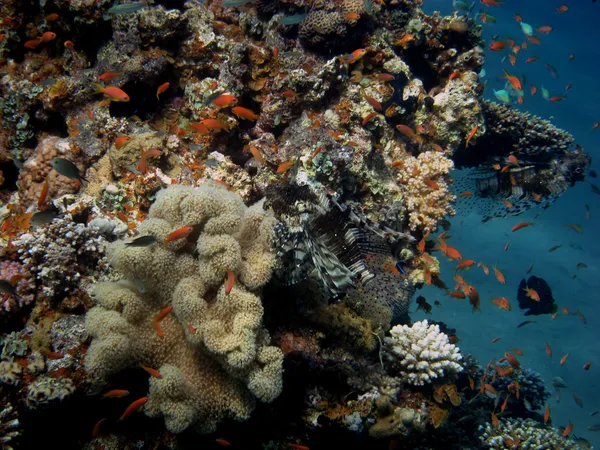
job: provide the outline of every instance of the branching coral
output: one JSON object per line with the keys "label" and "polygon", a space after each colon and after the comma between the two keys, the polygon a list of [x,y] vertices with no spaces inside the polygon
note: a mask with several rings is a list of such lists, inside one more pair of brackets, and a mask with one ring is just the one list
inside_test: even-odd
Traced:
{"label": "branching coral", "polygon": [[461,361],[462,357],[457,347],[449,342],[448,336],[440,332],[439,325],[429,325],[425,319],[424,321],[414,323],[411,327],[404,325],[397,325],[390,330],[391,337],[385,339],[385,345],[386,361],[391,364],[392,369],[398,371],[407,383],[415,385],[423,385],[430,382],[435,378],[441,378],[462,371]]}
{"label": "branching coral", "polygon": [[507,450],[517,448],[525,450],[554,449],[559,448],[563,450],[575,450],[580,448],[577,444],[567,438],[562,437],[555,429],[550,427],[545,428],[539,423],[530,419],[519,419],[508,418],[499,421],[499,425],[496,427],[490,423],[480,427],[481,434],[479,438],[482,443],[489,449]]}
{"label": "branching coral", "polygon": [[20,423],[18,418],[16,412],[10,403],[6,403],[0,414],[0,445],[3,450],[11,450],[14,448],[9,445],[11,440],[19,436],[19,429]]}
{"label": "branching coral", "polygon": [[[86,366],[90,374],[102,378],[140,363],[156,368],[161,372],[162,378],[151,378],[146,413],[153,417],[163,415],[168,430],[179,433],[194,423],[201,431],[212,431],[221,419],[228,417],[244,420],[250,416],[254,397],[269,403],[278,396],[282,387],[282,354],[278,347],[269,346],[269,334],[261,327],[263,308],[257,292],[270,278],[275,255],[271,252],[274,217],[264,210],[262,201],[247,209],[240,197],[219,186],[205,185],[197,188],[176,185],[159,192],[146,221],[139,227],[140,235],[154,235],[159,242],[147,247],[129,247],[119,241],[109,249],[110,263],[132,281],[97,284],[94,290],[98,305],[90,310],[86,319],[86,327],[94,339],[87,354]],[[163,243],[169,234],[183,226],[193,227],[193,231],[185,238]],[[160,322],[160,337],[153,325],[153,319],[165,306],[172,306],[172,313]],[[236,284],[230,291],[225,282],[228,270],[235,274]],[[140,293],[133,281],[142,289]]]}
{"label": "branching coral", "polygon": [[450,191],[450,183],[449,172],[453,169],[454,165],[452,161],[439,152],[427,151],[422,153],[416,158],[408,154],[401,160],[403,164],[397,175],[397,180],[406,202],[408,213],[409,227],[413,230],[420,228],[434,230],[437,226],[438,222],[447,215],[453,215],[454,211],[451,204],[456,198]]}
{"label": "branching coral", "polygon": [[80,286],[82,279],[89,267],[101,267],[105,249],[106,241],[100,234],[98,230],[75,222],[68,218],[59,218],[43,228],[39,228],[15,241],[17,248],[19,259],[27,271],[35,277],[41,286],[42,292],[45,296],[52,297],[74,293]]}

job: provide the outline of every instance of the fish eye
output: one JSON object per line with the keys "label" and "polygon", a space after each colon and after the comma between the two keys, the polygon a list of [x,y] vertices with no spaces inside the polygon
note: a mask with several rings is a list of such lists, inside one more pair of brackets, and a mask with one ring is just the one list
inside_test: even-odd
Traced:
{"label": "fish eye", "polygon": [[582,171],[581,167],[577,167],[575,170],[575,171],[577,174],[581,174],[582,172]]}

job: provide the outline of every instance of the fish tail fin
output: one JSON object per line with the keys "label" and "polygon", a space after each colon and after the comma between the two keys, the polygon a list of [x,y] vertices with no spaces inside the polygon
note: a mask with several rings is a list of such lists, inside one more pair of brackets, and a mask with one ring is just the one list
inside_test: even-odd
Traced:
{"label": "fish tail fin", "polygon": [[105,88],[101,85],[100,84],[96,84],[95,87],[95,92],[96,94],[101,93],[103,93]]}

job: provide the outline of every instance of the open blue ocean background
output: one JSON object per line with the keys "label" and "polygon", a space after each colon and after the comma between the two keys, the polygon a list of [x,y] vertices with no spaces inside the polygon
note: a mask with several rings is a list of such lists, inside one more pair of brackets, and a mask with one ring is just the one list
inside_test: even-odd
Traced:
{"label": "open blue ocean background", "polygon": [[[472,313],[468,300],[454,300],[437,288],[427,287],[420,292],[432,304],[437,299],[443,306],[434,308],[432,317],[420,312],[412,315],[414,321],[429,317],[456,328],[462,352],[472,354],[484,365],[494,358],[498,359],[513,346],[525,352],[520,359],[522,366],[540,373],[553,394],[549,401],[553,426],[566,426],[569,420],[574,424],[573,434],[588,440],[600,449],[600,433],[587,430],[589,426],[600,423],[600,414],[592,417],[591,413],[600,409],[600,220],[600,196],[591,192],[590,183],[600,184],[600,179],[587,178],[570,189],[548,209],[533,208],[520,216],[482,223],[477,215],[453,217],[449,244],[459,249],[464,258],[485,262],[491,268],[495,265],[503,271],[507,282],[501,286],[493,275],[485,276],[481,269],[474,267],[462,275],[480,292],[482,312]],[[599,171],[597,143],[600,136],[600,128],[592,131],[592,125],[600,120],[600,3],[584,0],[566,2],[542,0],[507,0],[499,7],[487,7],[477,2],[471,17],[484,10],[498,18],[496,24],[483,24],[487,45],[495,34],[501,39],[513,37],[519,45],[526,38],[512,14],[519,13],[533,28],[548,24],[554,30],[548,35],[539,34],[542,45],[528,44],[528,49],[519,53],[516,67],[501,59],[511,51],[487,52],[485,68],[487,83],[485,97],[495,101],[492,89],[503,89],[506,80],[500,78],[504,70],[527,79],[524,104],[512,106],[552,121],[557,126],[573,134],[576,140],[592,158],[591,168]],[[549,315],[525,317],[516,300],[519,283],[532,263],[536,265],[531,273],[548,281],[559,307],[558,317],[553,321]],[[447,15],[453,12],[452,0],[425,0],[423,8],[427,14],[437,10]],[[553,104],[544,100],[539,91],[542,85],[553,95],[562,95],[568,83],[573,85],[565,100]],[[552,385],[552,378],[561,376],[567,385],[558,404]],[[512,311],[500,310],[488,300],[504,295],[513,305]],[[449,286],[456,263],[443,260],[442,277]],[[563,315],[559,309],[564,307],[572,311],[579,309],[586,317],[586,324],[576,315]],[[534,220],[535,226],[512,232],[514,224]],[[553,79],[545,66],[547,62],[557,69],[560,78]],[[584,231],[583,236],[567,227],[566,223],[580,224]],[[529,83],[538,86],[538,95],[531,97]],[[516,326],[528,318],[537,321],[521,328]],[[583,399],[583,409],[574,402],[573,393]],[[525,59],[539,55],[539,61],[525,65]],[[570,10],[561,14],[555,10],[564,3]],[[552,346],[553,356],[549,357],[545,350],[546,341]],[[562,367],[558,361],[567,353],[571,355]],[[590,207],[590,220],[585,217],[585,203]],[[547,250],[556,245],[563,246],[552,253]],[[579,262],[585,263],[588,268],[576,269]],[[589,371],[582,369],[586,362],[592,363]],[[503,251],[507,241],[511,241],[509,251]],[[497,337],[503,338],[495,344],[490,341]]]}

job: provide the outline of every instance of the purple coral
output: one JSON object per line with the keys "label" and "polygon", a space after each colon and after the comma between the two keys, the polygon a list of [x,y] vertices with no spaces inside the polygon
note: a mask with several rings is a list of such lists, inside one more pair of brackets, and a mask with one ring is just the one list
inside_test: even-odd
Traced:
{"label": "purple coral", "polygon": [[0,262],[0,279],[11,281],[14,277],[18,278],[16,285],[16,292],[18,296],[11,295],[5,300],[0,302],[0,314],[11,312],[15,312],[27,305],[33,302],[34,298],[35,282],[28,274],[24,267],[18,262],[5,260]]}

